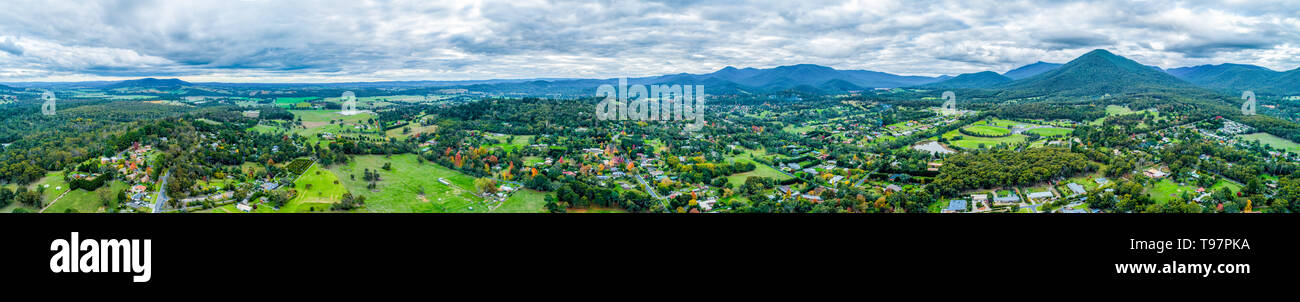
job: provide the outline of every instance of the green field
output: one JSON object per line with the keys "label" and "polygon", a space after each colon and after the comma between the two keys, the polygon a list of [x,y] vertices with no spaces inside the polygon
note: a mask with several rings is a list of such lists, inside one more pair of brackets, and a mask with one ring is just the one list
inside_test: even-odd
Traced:
{"label": "green field", "polygon": [[[296,128],[292,131],[308,139],[308,144],[315,145],[320,141],[319,134],[327,132],[337,135],[363,135],[359,133],[345,133],[345,130],[350,131],[361,131],[352,127],[366,122],[375,116],[371,113],[367,113],[347,116],[339,114],[338,111],[314,110],[290,110],[290,112],[303,121],[304,128]],[[373,130],[368,130],[364,135],[372,135],[378,137],[380,132]],[[349,125],[340,124],[339,120]],[[330,121],[336,121],[331,124]]]}
{"label": "green field", "polygon": [[1034,133],[1044,137],[1049,137],[1063,135],[1068,135],[1072,133],[1074,129],[1062,128],[1038,128],[1027,131],[1030,133]]}
{"label": "green field", "polygon": [[1106,114],[1109,116],[1125,115],[1135,113],[1135,112],[1127,107],[1115,105],[1108,105],[1105,109]]}
{"label": "green field", "polygon": [[528,146],[528,142],[532,140],[534,136],[532,135],[513,135],[514,139],[513,141],[509,140],[512,135],[505,135],[497,136],[497,134],[486,134],[486,138],[496,140],[496,144],[485,145],[488,148],[494,148],[499,147],[508,152],[513,152],[521,148]]}
{"label": "green field", "polygon": [[989,136],[1002,136],[1007,135],[1011,133],[1010,129],[995,126],[979,125],[972,125],[970,126],[964,127],[965,131],[972,133]]}
{"label": "green field", "polygon": [[[1159,203],[1165,203],[1182,195],[1186,191],[1191,198],[1196,198],[1199,194],[1195,192],[1197,186],[1191,184],[1180,186],[1171,179],[1166,178],[1161,180],[1151,187],[1147,191],[1151,196],[1153,200]],[[1209,188],[1206,193],[1211,193],[1223,188],[1228,188],[1234,192],[1238,192],[1242,186],[1225,180],[1221,180]]]}
{"label": "green field", "polygon": [[784,127],[783,126],[782,131],[795,134],[801,134],[809,132],[816,129],[816,126],[814,125],[801,126],[797,127],[793,125],[788,125]]}
{"label": "green field", "polygon": [[[414,154],[403,154],[385,158],[381,155],[357,156],[346,164],[333,166],[329,170],[333,172],[350,192],[357,196],[366,196],[366,206],[360,211],[367,212],[473,212],[480,213],[489,211],[481,198],[474,195],[473,177],[431,162],[418,163]],[[375,191],[371,191],[363,179],[363,168],[380,172],[381,178]],[[387,171],[380,169],[386,163],[391,163],[393,170]],[[447,179],[452,185],[445,185],[438,181],[439,177]],[[419,196],[420,188],[426,192],[424,197]],[[510,206],[509,202],[501,207]]]}
{"label": "green field", "polygon": [[275,105],[283,107],[288,107],[294,104],[311,101],[319,98],[317,97],[280,97],[275,99]]}
{"label": "green field", "polygon": [[987,120],[983,120],[972,123],[971,125],[995,126],[998,127],[1009,128],[1016,125],[1024,125],[1030,123],[1026,123],[1009,120],[1003,119],[993,119],[991,122]]}
{"label": "green field", "polygon": [[373,113],[367,113],[352,115],[345,115],[339,114],[339,111],[325,110],[291,110],[289,111],[297,117],[302,119],[304,123],[319,122],[323,122],[327,123],[332,120],[342,120],[349,123],[359,123],[367,120],[373,117]]}
{"label": "green field", "polygon": [[72,191],[56,202],[50,205],[45,209],[44,213],[63,213],[71,209],[81,213],[88,213],[99,212],[103,205],[100,201],[99,193],[103,192],[112,199],[117,200],[119,197],[117,193],[125,189],[129,186],[121,181],[114,181],[92,192],[80,189]]}
{"label": "green field", "polygon": [[63,172],[59,171],[54,172],[48,172],[45,177],[44,177],[33,184],[28,186],[28,189],[32,191],[36,191],[43,187],[44,191],[42,195],[42,205],[46,205],[65,192],[69,191],[68,185],[63,178]]}
{"label": "green field", "polygon": [[1240,136],[1241,141],[1258,141],[1263,145],[1267,145],[1277,149],[1281,149],[1290,152],[1300,153],[1300,145],[1290,140],[1267,133],[1263,132],[1256,133]]}
{"label": "green field", "polygon": [[506,200],[506,202],[494,210],[495,213],[534,213],[545,212],[544,206],[546,193],[529,189],[524,189],[515,193]]}
{"label": "green field", "polygon": [[[988,138],[963,135],[957,130],[953,130],[941,135],[950,142],[947,145],[959,147],[966,149],[978,149],[980,144],[984,144],[985,148],[991,147],[1001,143],[1006,143],[1011,144],[1023,142],[1027,139],[1025,136],[1018,134],[1014,134],[1004,137]],[[962,136],[962,140],[953,140],[957,136]]]}
{"label": "green field", "polygon": [[341,201],[344,194],[348,192],[334,173],[328,170],[321,169],[319,165],[312,165],[295,183],[294,187],[299,194],[282,208],[279,212],[308,212],[327,211],[330,206]]}
{"label": "green field", "polygon": [[729,184],[738,187],[743,184],[747,178],[751,176],[772,178],[778,181],[789,179],[790,177],[767,165],[755,162],[756,167],[753,171],[735,174],[731,175],[727,177]]}

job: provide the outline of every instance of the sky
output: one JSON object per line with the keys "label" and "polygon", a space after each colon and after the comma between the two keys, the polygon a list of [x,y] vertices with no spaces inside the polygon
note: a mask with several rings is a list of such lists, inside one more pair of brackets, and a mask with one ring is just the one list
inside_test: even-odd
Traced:
{"label": "sky", "polygon": [[0,82],[115,80],[146,77],[173,77],[195,82],[321,82],[632,77],[680,73],[709,73],[727,66],[765,68],[797,64],[817,64],[842,69],[863,69],[908,75],[951,75],[989,70],[1000,72],[1038,61],[1063,63],[1093,49],[1106,49],[1142,63],[1166,68],[1223,63],[1255,64],[1283,72],[1300,67],[1300,1],[788,1],[445,1],[293,1],[259,0],[183,1],[7,0],[0,12]]}

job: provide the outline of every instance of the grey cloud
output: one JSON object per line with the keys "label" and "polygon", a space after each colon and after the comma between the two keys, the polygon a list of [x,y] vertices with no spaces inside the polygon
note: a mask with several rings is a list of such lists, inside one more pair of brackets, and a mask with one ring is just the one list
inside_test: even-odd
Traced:
{"label": "grey cloud", "polygon": [[890,72],[931,75],[1007,69],[1040,60],[1060,62],[1094,48],[1107,48],[1120,54],[1175,65],[1218,61],[1259,64],[1282,70],[1296,68],[1295,41],[1300,41],[1300,4],[1294,1],[1234,2],[1025,1],[957,0],[847,2],[843,1],[736,0],[554,1],[527,3],[508,1],[363,2],[339,0],[311,1],[54,1],[12,0],[0,16],[0,79],[14,75],[80,74],[88,76],[196,76],[216,74],[257,78],[289,77],[304,74],[374,80],[448,80],[493,77],[592,77],[709,72],[725,66],[762,67],[807,63]]}
{"label": "grey cloud", "polygon": [[0,51],[1,51],[17,56],[21,56],[25,50],[21,46],[17,45],[13,39],[9,38],[4,38],[6,39],[0,40]]}

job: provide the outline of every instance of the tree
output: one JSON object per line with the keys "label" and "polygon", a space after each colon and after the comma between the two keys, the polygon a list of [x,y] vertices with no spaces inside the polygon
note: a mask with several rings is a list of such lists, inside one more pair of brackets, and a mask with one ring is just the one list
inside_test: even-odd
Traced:
{"label": "tree", "polygon": [[493,194],[497,192],[497,185],[496,181],[490,178],[476,178],[473,183],[476,189],[480,192],[486,194]]}
{"label": "tree", "polygon": [[0,207],[4,207],[13,202],[14,197],[14,193],[7,188],[0,187]]}

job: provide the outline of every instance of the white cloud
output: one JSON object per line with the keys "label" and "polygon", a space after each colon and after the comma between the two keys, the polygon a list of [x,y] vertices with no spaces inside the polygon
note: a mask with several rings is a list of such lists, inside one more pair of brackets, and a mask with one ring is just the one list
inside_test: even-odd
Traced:
{"label": "white cloud", "polygon": [[1064,62],[1093,48],[1106,48],[1144,63],[1170,67],[1227,62],[1256,64],[1284,71],[1300,65],[1294,41],[1300,41],[1300,4],[1293,1],[1248,2],[1242,1],[933,1],[566,1],[295,1],[41,1],[15,0],[0,12],[0,80],[94,79],[153,75],[228,81],[272,81],[437,80],[548,77],[606,77],[709,72],[725,66],[762,67],[806,63],[907,74],[937,75],[993,70],[998,72],[1036,61]]}

